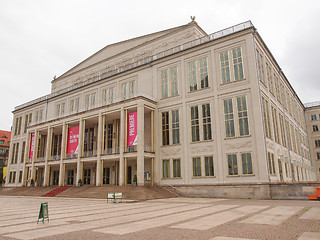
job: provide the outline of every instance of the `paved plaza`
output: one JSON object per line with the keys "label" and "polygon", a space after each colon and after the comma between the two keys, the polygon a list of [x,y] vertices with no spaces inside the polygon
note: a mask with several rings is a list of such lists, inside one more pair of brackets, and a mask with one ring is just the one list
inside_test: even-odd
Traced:
{"label": "paved plaza", "polygon": [[[138,240],[143,239],[164,240],[182,239],[215,240],[274,239],[297,239],[301,240],[320,239],[320,201],[274,200],[206,199],[202,198],[177,198],[153,200],[138,202],[126,202],[115,204],[107,200],[89,199],[55,198],[25,197],[0,196],[0,239],[101,239],[120,240],[131,239]],[[42,202],[48,202],[49,208],[49,221],[37,223],[40,206]]]}

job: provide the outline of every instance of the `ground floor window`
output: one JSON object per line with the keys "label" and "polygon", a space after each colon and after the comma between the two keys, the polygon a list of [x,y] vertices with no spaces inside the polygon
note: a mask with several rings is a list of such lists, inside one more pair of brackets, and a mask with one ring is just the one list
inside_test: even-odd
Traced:
{"label": "ground floor window", "polygon": [[74,170],[68,170],[67,173],[67,185],[73,185],[74,179]]}
{"label": "ground floor window", "polygon": [[205,176],[214,176],[214,167],[213,156],[209,156],[205,157]]}
{"label": "ground floor window", "polygon": [[201,176],[201,158],[199,157],[194,157],[193,160],[193,176],[196,177]]}
{"label": "ground floor window", "polygon": [[84,185],[90,185],[91,173],[91,169],[84,169]]}
{"label": "ground floor window", "polygon": [[110,168],[104,168],[103,171],[103,184],[110,184]]}
{"label": "ground floor window", "polygon": [[178,178],[176,177],[181,177],[181,170],[180,159],[173,159],[173,177]]}
{"label": "ground floor window", "polygon": [[163,178],[170,178],[170,160],[163,160]]}
{"label": "ground floor window", "polygon": [[251,174],[253,174],[252,162],[251,153],[243,153],[241,154],[242,166],[242,171],[244,175]]}
{"label": "ground floor window", "polygon": [[228,175],[238,175],[238,170],[237,159],[237,155],[235,154],[229,154],[227,155],[228,163]]}

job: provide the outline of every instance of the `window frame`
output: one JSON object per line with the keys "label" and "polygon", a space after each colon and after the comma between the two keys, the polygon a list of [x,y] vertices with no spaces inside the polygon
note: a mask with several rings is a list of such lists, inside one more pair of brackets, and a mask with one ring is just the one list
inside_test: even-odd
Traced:
{"label": "window frame", "polygon": [[208,55],[204,55],[206,56],[201,56],[188,61],[186,69],[187,69],[188,83],[188,93],[192,93],[197,91],[206,89],[210,88],[209,79],[209,59]]}

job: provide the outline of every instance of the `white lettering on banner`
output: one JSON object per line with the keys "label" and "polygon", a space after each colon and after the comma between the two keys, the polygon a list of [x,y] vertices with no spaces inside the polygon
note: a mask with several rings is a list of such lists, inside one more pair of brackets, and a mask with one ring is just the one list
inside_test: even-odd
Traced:
{"label": "white lettering on banner", "polygon": [[134,126],[134,115],[129,115],[129,136],[133,136],[134,134],[134,129],[135,131]]}

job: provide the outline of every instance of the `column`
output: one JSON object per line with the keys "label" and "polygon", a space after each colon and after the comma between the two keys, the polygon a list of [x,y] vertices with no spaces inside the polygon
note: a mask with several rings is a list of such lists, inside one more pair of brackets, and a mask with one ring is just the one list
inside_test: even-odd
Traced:
{"label": "column", "polygon": [[100,112],[98,120],[98,128],[97,151],[97,162],[96,179],[96,186],[101,186],[102,181],[102,169],[101,158],[102,144],[103,124],[102,114]]}
{"label": "column", "polygon": [[137,112],[137,185],[139,186],[143,186],[144,184],[144,106],[142,102],[140,102],[138,103]]}
{"label": "column", "polygon": [[63,162],[65,158],[65,156],[66,150],[65,152],[66,138],[67,136],[66,131],[67,127],[65,123],[63,123],[62,132],[61,152],[60,162],[59,177],[59,186],[64,186],[64,172],[65,168]]}
{"label": "column", "polygon": [[[151,152],[154,153],[154,110],[151,110]],[[154,186],[154,158],[151,158],[151,185]]]}
{"label": "column", "polygon": [[81,167],[81,161],[83,145],[82,146],[83,140],[83,124],[84,120],[81,118],[80,117],[79,124],[79,137],[78,142],[79,146],[78,149],[77,166],[77,173],[76,182],[77,184],[80,178],[83,182],[82,178],[81,173],[82,172]]}
{"label": "column", "polygon": [[46,153],[45,162],[44,179],[44,186],[49,186],[49,179],[48,162],[50,158],[51,147],[52,133],[52,129],[49,125],[48,127],[47,134],[47,138]]}
{"label": "column", "polygon": [[35,171],[34,163],[35,163],[37,159],[38,139],[38,135],[39,135],[37,130],[35,130],[34,141],[35,141],[34,144],[33,155],[32,160],[31,175],[31,179],[33,179],[35,183]]}
{"label": "column", "polygon": [[123,186],[125,182],[124,179],[124,148],[125,128],[125,111],[123,107],[121,108],[120,121],[120,153],[119,170],[119,185],[122,186]]}

